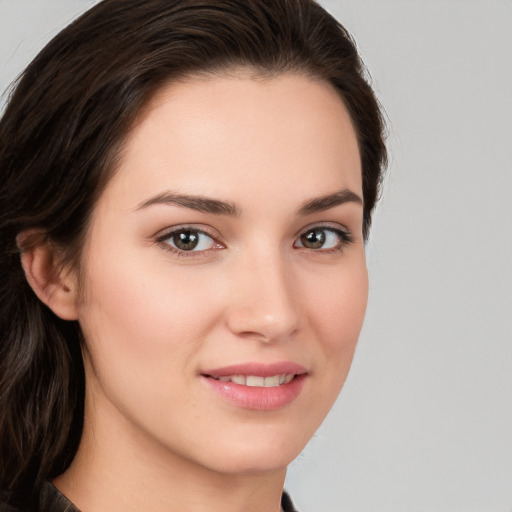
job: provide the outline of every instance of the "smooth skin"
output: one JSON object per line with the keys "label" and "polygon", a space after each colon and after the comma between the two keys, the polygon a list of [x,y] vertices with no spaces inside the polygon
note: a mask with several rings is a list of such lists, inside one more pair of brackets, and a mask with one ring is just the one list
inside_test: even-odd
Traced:
{"label": "smooth skin", "polygon": [[[368,287],[362,228],[362,191],[361,166],[356,135],[344,104],[330,85],[295,73],[263,78],[240,69],[227,76],[197,77],[167,86],[154,97],[125,142],[120,165],[96,204],[81,261],[81,284],[73,272],[55,277],[50,269],[57,258],[41,245],[22,256],[27,276],[38,295],[62,318],[78,319],[85,335],[86,401],[84,436],[71,467],[53,483],[84,512],[150,511],[155,512],[278,512],[287,465],[299,454],[329,412],[347,376],[364,317]],[[250,362],[267,364],[286,361],[297,363],[308,369],[302,392],[291,403],[272,411],[251,410],[231,404],[204,383],[203,370]]]}

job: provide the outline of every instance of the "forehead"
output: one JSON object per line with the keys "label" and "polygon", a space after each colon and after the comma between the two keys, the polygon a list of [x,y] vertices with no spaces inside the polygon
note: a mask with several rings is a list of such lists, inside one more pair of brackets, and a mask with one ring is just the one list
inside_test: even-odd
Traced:
{"label": "forehead", "polygon": [[121,155],[119,168],[108,188],[122,186],[125,196],[132,195],[134,200],[169,189],[230,199],[247,195],[277,193],[285,186],[305,199],[345,187],[361,193],[361,169],[357,138],[349,115],[339,95],[330,84],[297,74],[285,74],[268,78],[240,75],[193,78],[166,86],[153,97],[126,139]]}

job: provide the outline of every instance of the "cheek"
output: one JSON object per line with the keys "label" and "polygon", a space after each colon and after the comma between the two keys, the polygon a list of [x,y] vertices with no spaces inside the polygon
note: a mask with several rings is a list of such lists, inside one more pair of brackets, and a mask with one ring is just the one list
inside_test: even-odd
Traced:
{"label": "cheek", "polygon": [[98,370],[98,366],[126,368],[126,373],[134,372],[139,373],[143,370],[154,378],[182,371],[216,318],[215,295],[211,281],[192,278],[188,272],[175,272],[165,259],[156,261],[124,254],[115,259],[90,261],[83,304],[80,313],[80,320],[89,351]]}
{"label": "cheek", "polygon": [[315,312],[314,317],[315,327],[321,334],[327,348],[334,351],[348,349],[356,344],[363,322],[366,310],[368,294],[368,277],[365,263],[363,259],[359,263],[330,276],[322,290],[317,288],[310,296],[310,303]]}
{"label": "cheek", "polygon": [[128,258],[124,257],[108,262],[96,262],[90,273],[86,288],[87,292],[84,307],[90,311],[94,310],[106,323],[129,332],[146,333],[146,337],[152,334],[158,339],[167,339],[175,331],[198,326],[194,319],[200,317],[208,309],[201,298],[209,294],[207,280],[202,282],[196,278],[191,279],[187,273],[173,271],[172,266],[141,258]]}
{"label": "cheek", "polygon": [[368,294],[368,278],[364,254],[353,264],[331,275],[330,279],[326,280],[323,291],[318,288],[309,295],[309,303],[313,312],[311,316],[312,328],[317,334],[320,341],[323,362],[320,368],[325,375],[325,393],[334,399],[339,392],[348,374],[365,316]]}
{"label": "cheek", "polygon": [[[187,272],[173,272],[168,261],[130,257],[126,253],[115,259],[90,261],[80,319],[87,347],[87,366],[90,390],[98,404],[104,395],[125,417],[149,430],[161,425],[163,433],[176,414],[184,409],[183,398],[195,375],[196,355],[216,317],[215,306],[211,299],[213,291],[207,281],[191,278]],[[164,410],[168,411],[164,419],[160,413]],[[111,410],[105,405],[102,410]]]}

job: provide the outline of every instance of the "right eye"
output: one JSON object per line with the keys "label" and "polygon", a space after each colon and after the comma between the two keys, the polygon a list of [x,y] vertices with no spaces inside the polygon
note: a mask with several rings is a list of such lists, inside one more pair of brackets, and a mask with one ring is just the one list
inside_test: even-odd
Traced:
{"label": "right eye", "polygon": [[295,247],[313,250],[320,252],[331,252],[337,250],[341,250],[347,245],[352,242],[352,237],[348,231],[342,229],[329,226],[324,226],[320,225],[306,230],[303,233],[295,243]]}
{"label": "right eye", "polygon": [[168,250],[180,253],[195,253],[223,247],[208,234],[206,232],[192,228],[179,228],[179,229],[169,232],[158,238],[158,242],[162,243],[168,246]]}

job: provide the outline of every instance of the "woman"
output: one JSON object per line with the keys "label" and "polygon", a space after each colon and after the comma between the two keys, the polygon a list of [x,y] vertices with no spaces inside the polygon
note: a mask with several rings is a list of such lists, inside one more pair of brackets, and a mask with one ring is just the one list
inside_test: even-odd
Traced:
{"label": "woman", "polygon": [[0,374],[0,480],[5,503],[20,510],[278,511],[294,509],[288,497],[282,493],[286,468],[316,431],[337,396],[348,372],[366,308],[367,282],[364,247],[386,157],[380,111],[351,38],[337,22],[312,0],[103,0],[58,35],[29,66],[16,87],[0,124],[1,213]]}

